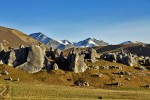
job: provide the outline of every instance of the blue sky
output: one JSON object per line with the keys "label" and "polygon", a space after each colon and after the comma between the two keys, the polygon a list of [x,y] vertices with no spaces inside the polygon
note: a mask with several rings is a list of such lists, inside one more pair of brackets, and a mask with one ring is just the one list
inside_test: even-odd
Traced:
{"label": "blue sky", "polygon": [[113,44],[119,43],[127,40],[138,41],[147,42],[145,43],[150,43],[150,0],[0,0],[0,26],[3,26],[17,29],[23,32],[28,34],[36,32],[42,32],[52,38],[60,40],[63,39],[67,39],[74,42],[90,37],[106,41],[107,42]]}

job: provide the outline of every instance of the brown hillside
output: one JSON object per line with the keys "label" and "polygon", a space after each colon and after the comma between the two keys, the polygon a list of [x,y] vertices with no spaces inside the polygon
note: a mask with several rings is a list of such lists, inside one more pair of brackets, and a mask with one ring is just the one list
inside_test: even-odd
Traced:
{"label": "brown hillside", "polygon": [[32,44],[37,44],[38,42],[38,41],[30,37],[24,33],[21,32],[17,30],[3,27],[0,26],[0,43],[3,43],[5,47],[14,47],[14,48],[19,46],[22,45],[28,46]]}
{"label": "brown hillside", "polygon": [[123,49],[124,51],[128,53],[137,54],[139,56],[150,56],[150,51],[149,53],[150,49],[150,45],[148,44],[137,43],[133,44],[121,45],[112,45],[101,47],[95,47],[95,49],[96,49],[98,53],[111,52],[115,52],[119,51]]}
{"label": "brown hillside", "polygon": [[[139,56],[150,56],[150,51],[149,53],[150,49],[150,44],[136,43],[132,43],[134,44],[119,45],[114,45],[102,46],[92,47],[97,50],[97,53],[101,54],[107,52],[117,52],[122,50],[122,48],[125,52],[129,53],[136,54]],[[66,49],[65,51],[64,49],[64,54],[67,55],[70,50],[71,49]],[[81,48],[81,50],[87,50],[87,48]]]}

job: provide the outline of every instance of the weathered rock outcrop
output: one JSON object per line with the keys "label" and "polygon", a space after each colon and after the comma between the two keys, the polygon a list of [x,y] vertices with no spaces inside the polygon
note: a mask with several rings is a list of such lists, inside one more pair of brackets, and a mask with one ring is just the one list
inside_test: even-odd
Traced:
{"label": "weathered rock outcrop", "polygon": [[8,64],[7,62],[8,66],[15,66],[16,64],[16,55],[14,50],[10,50],[10,52],[8,62]]}
{"label": "weathered rock outcrop", "polygon": [[80,49],[76,48],[73,48],[68,55],[67,59],[69,63],[69,70],[71,70],[75,72],[76,73],[84,72],[87,68],[87,66],[84,62],[84,55],[81,54]]}
{"label": "weathered rock outcrop", "polygon": [[54,51],[54,58],[56,58],[60,57],[61,51],[62,50],[56,49]]}
{"label": "weathered rock outcrop", "polygon": [[138,64],[138,56],[134,55],[130,53],[129,54],[125,53],[122,51],[123,52],[111,53],[106,53],[101,56],[101,57],[105,59],[113,62],[117,62],[125,64],[131,66],[137,66]]}
{"label": "weathered rock outcrop", "polygon": [[91,48],[88,49],[89,59],[91,59],[91,63],[92,62],[98,61],[96,59],[98,55],[97,56],[97,51],[95,49]]}
{"label": "weathered rock outcrop", "polygon": [[44,52],[41,47],[36,45],[32,45],[32,46],[27,49],[29,49],[28,53],[27,62],[24,63],[16,67],[16,68],[21,69],[30,73],[32,73],[39,72],[41,69],[42,71],[42,69],[44,66],[44,59],[45,53],[44,55],[45,50]]}

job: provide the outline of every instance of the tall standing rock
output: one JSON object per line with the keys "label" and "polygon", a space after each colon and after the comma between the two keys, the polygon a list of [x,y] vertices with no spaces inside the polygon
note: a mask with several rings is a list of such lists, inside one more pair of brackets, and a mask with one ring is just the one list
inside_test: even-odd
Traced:
{"label": "tall standing rock", "polygon": [[84,62],[84,56],[80,53],[80,49],[76,48],[73,48],[68,55],[67,59],[69,63],[69,69],[74,71],[76,73],[84,72],[87,68],[87,66]]}
{"label": "tall standing rock", "polygon": [[0,64],[3,64],[3,62],[5,54],[4,48],[2,43],[0,43]]}
{"label": "tall standing rock", "polygon": [[131,54],[129,54],[128,56],[129,62],[128,60],[128,65],[132,67],[133,66],[137,66],[138,65],[138,61],[137,57]]}
{"label": "tall standing rock", "polygon": [[32,45],[29,49],[28,47],[29,50],[27,60],[28,61],[23,64],[18,66],[17,68],[21,69],[30,73],[35,73],[40,71],[40,69],[41,71],[44,66],[44,58],[45,54],[43,53],[45,53],[43,49],[39,46],[35,45]]}
{"label": "tall standing rock", "polygon": [[95,49],[91,48],[88,49],[89,55],[89,60],[90,58],[92,62],[98,61],[96,59],[96,58],[98,55],[97,56],[97,51]]}
{"label": "tall standing rock", "polygon": [[15,66],[16,64],[15,60],[16,62],[16,55],[14,50],[10,50],[10,52],[8,62],[8,64],[7,62],[8,66]]}
{"label": "tall standing rock", "polygon": [[61,51],[62,50],[56,49],[54,51],[54,58],[56,58],[60,57]]}

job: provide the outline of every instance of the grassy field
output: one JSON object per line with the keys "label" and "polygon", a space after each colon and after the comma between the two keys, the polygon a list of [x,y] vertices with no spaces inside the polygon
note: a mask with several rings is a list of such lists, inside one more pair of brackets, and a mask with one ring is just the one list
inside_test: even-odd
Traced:
{"label": "grassy field", "polygon": [[97,99],[101,98],[106,99],[138,99],[149,100],[150,98],[150,91],[145,89],[132,89],[120,88],[113,90],[115,89],[98,89],[91,87],[85,87],[83,88],[79,87],[65,86],[49,85],[41,84],[37,84],[17,83],[19,84],[15,83],[15,84],[10,83],[9,86],[9,91],[5,99],[18,100],[37,100],[41,99],[46,100],[52,100],[56,99],[67,100],[82,100]]}
{"label": "grassy field", "polygon": [[[61,70],[53,71],[52,71],[48,73],[44,71],[38,73],[32,74],[30,74],[6,65],[0,65],[0,73],[4,70],[7,70],[9,73],[9,75],[4,75],[0,74],[0,94],[4,90],[4,86],[7,88],[5,92],[1,95],[0,96],[0,100],[3,98],[7,98],[9,100],[42,100],[40,99],[47,100],[60,99],[77,100],[82,99],[80,100],[96,99],[100,98],[107,99],[137,99],[150,100],[150,89],[145,88],[144,86],[148,84],[150,84],[150,71],[146,70],[142,71],[122,64],[109,62],[99,59],[99,61],[94,63],[86,62],[88,66],[92,65],[99,66],[119,66],[123,68],[122,71],[129,71],[133,74],[131,76],[125,75],[122,77],[119,76],[121,75],[113,74],[113,72],[121,71],[121,70],[116,69],[106,70],[101,69],[99,70],[88,70],[83,73],[80,73],[76,74],[72,72],[66,72]],[[90,86],[91,87],[79,87],[73,86],[74,81],[79,80],[77,79],[82,79],[89,82]],[[115,82],[121,82],[123,85],[119,87],[115,86],[107,86],[107,84],[110,84]],[[96,73],[101,73],[103,77],[91,77]],[[8,80],[7,80],[10,76],[13,80],[12,81]],[[19,77],[20,81],[16,81]],[[129,78],[132,80],[127,80],[125,79]]]}

